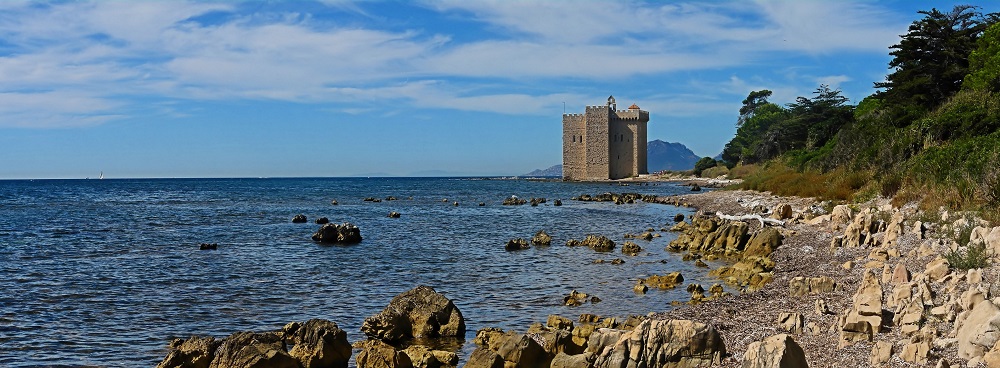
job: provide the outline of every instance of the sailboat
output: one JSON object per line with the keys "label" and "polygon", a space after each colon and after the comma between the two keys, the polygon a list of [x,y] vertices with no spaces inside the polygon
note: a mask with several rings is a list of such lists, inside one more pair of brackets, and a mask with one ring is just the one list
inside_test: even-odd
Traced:
{"label": "sailboat", "polygon": [[103,180],[104,179],[103,170],[102,172],[101,170],[99,179]]}

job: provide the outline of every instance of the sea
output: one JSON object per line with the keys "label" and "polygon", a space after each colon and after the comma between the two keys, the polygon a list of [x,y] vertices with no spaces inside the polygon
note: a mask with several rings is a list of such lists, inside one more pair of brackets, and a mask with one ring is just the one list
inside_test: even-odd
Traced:
{"label": "sea", "polygon": [[[472,341],[477,330],[491,326],[520,332],[554,314],[575,319],[583,313],[620,317],[669,310],[673,301],[689,299],[684,287],[637,294],[632,290],[637,278],[681,270],[687,282],[714,283],[705,269],[696,267],[664,248],[676,235],[659,229],[673,225],[675,214],[692,214],[692,209],[651,203],[620,204],[571,200],[582,194],[635,192],[662,196],[688,193],[688,188],[668,183],[636,184],[584,183],[508,178],[246,178],[212,179],[0,180],[0,367],[64,366],[153,367],[166,356],[170,340],[195,335],[224,337],[240,330],[275,330],[289,322],[323,317],[338,324],[353,342],[366,338],[359,330],[364,319],[381,311],[395,295],[420,285],[430,286],[453,300],[466,319],[467,331],[458,351],[463,362],[475,347]],[[320,216],[336,223],[351,222],[359,227],[364,241],[353,245],[321,245],[310,240]],[[614,252],[600,253],[585,247],[567,247],[564,242],[590,234],[606,235],[619,245]],[[503,246],[512,238],[530,239],[540,229],[553,236],[553,244],[508,253]],[[626,233],[641,233],[649,227],[662,236],[649,241],[633,240],[645,250],[635,257],[619,253]],[[574,289],[601,299],[578,306],[563,306],[563,298]],[[511,196],[548,199],[540,205],[504,206],[501,202]],[[217,243],[217,250],[200,250],[200,243]],[[308,216],[309,223],[291,223],[297,214]],[[595,263],[622,257],[624,264]],[[400,212],[401,218],[388,218],[390,211]]]}

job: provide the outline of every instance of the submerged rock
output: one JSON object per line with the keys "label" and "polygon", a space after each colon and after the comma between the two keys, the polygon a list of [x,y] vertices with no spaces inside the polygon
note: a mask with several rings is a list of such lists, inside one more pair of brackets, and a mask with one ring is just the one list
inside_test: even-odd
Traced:
{"label": "submerged rock", "polygon": [[292,220],[293,223],[304,223],[308,222],[308,220],[306,216],[301,214],[297,214],[299,215],[295,215]]}
{"label": "submerged rock", "polygon": [[612,251],[615,247],[615,243],[606,237],[602,235],[587,235],[587,237],[582,241],[580,245],[586,246],[597,251],[607,252],[608,251]]}
{"label": "submerged rock", "polygon": [[217,250],[218,246],[218,244],[214,243],[201,243],[199,246],[200,250]]}
{"label": "submerged rock", "polygon": [[535,234],[532,238],[531,243],[535,245],[551,245],[552,237],[543,231],[545,230],[541,230]]}
{"label": "submerged rock", "polygon": [[321,217],[316,220],[315,221],[316,224],[325,224],[329,223],[329,219],[326,217]]}

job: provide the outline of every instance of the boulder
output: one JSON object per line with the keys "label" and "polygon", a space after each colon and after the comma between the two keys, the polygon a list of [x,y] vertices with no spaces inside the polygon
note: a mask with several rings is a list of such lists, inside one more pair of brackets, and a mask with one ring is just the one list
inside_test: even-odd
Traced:
{"label": "boulder", "polygon": [[361,329],[367,336],[389,342],[394,342],[413,337],[433,337],[464,336],[465,324],[462,314],[452,301],[430,287],[422,285],[394,297],[383,311],[364,320]]}
{"label": "boulder", "polygon": [[218,244],[216,243],[202,243],[198,246],[200,250],[217,250],[218,248]]}
{"label": "boulder", "polygon": [[550,245],[552,241],[552,237],[543,230],[539,230],[531,239],[531,243],[535,245],[542,245],[546,246]]}
{"label": "boulder", "polygon": [[419,345],[412,345],[401,351],[406,354],[414,368],[435,368],[454,367],[458,361],[458,355],[452,352],[433,350],[425,346]]}
{"label": "boulder", "polygon": [[326,224],[330,222],[328,218],[326,217],[321,217],[315,220],[316,225],[317,224]]}
{"label": "boulder", "polygon": [[958,328],[956,336],[958,340],[958,353],[960,358],[966,359],[970,359],[984,356],[1000,339],[1000,309],[988,300],[984,300],[975,305],[975,306]]}
{"label": "boulder", "polygon": [[642,248],[636,244],[627,240],[623,245],[621,249],[622,254],[629,255],[636,255],[642,252]]}
{"label": "boulder", "polygon": [[892,356],[893,348],[893,344],[889,342],[883,341],[877,341],[873,345],[870,361],[871,366],[875,367],[879,367],[888,362]]}
{"label": "boulder", "polygon": [[794,277],[789,282],[789,295],[792,296],[806,296],[805,295],[825,293],[834,291],[836,287],[836,282],[832,278],[824,276],[808,278],[806,277]]}
{"label": "boulder", "polygon": [[555,199],[553,203],[554,206],[562,206],[562,201],[559,199]]}
{"label": "boulder", "polygon": [[546,368],[550,366],[551,359],[540,344],[529,336],[525,334],[521,334],[510,337],[498,350],[497,353],[503,360],[506,367],[528,368]]}
{"label": "boulder", "polygon": [[480,346],[478,346],[469,357],[464,367],[467,368],[505,368],[505,361],[496,351]]}
{"label": "boulder", "polygon": [[872,272],[865,272],[862,282],[854,296],[852,307],[845,312],[840,321],[840,346],[842,347],[864,340],[871,341],[875,333],[880,330],[882,318],[882,287],[877,276]]}
{"label": "boulder", "polygon": [[292,220],[293,223],[304,223],[308,222],[308,220],[306,216],[301,214],[297,214],[299,215],[295,215]]}
{"label": "boulder", "polygon": [[778,334],[750,344],[744,356],[742,368],[808,368],[803,349],[788,334]]}
{"label": "boulder", "polygon": [[837,205],[832,210],[830,219],[831,223],[831,229],[838,230],[850,223],[853,217],[853,210],[849,206],[845,205]]}
{"label": "boulder", "polygon": [[949,273],[949,263],[944,257],[940,257],[932,261],[927,264],[924,274],[932,281],[936,281],[940,280]]}
{"label": "boulder", "polygon": [[683,282],[684,278],[680,272],[672,272],[663,276],[653,275],[645,279],[639,279],[639,283],[647,284],[647,285],[661,289],[672,289]]}
{"label": "boulder", "polygon": [[793,211],[791,206],[787,204],[781,204],[776,207],[773,211],[772,217],[779,220],[789,219],[793,217]]}
{"label": "boulder", "polygon": [[286,325],[283,332],[287,343],[293,347],[287,353],[300,362],[302,368],[347,367],[352,353],[352,349],[345,331],[341,330],[336,323],[327,320],[313,319],[301,324],[294,322]]}
{"label": "boulder", "polygon": [[573,321],[567,318],[556,315],[549,315],[547,319],[546,326],[550,328],[561,330],[565,330],[572,331],[574,326]]}
{"label": "boulder", "polygon": [[583,304],[587,300],[588,296],[587,294],[573,290],[572,290],[570,294],[563,298],[563,304],[567,306],[578,306]]}
{"label": "boulder", "polygon": [[516,238],[508,241],[505,246],[505,250],[509,251],[524,250],[530,248],[528,241],[522,238]]}
{"label": "boulder", "polygon": [[606,237],[602,235],[587,235],[585,239],[581,243],[581,245],[586,246],[597,251],[605,252],[612,251],[615,247],[615,243]]}
{"label": "boulder", "polygon": [[498,350],[501,345],[505,342],[507,338],[515,334],[512,332],[505,332],[501,329],[492,327],[480,329],[477,333],[473,342],[477,345],[494,351]]}
{"label": "boulder", "polygon": [[340,225],[331,223],[325,224],[315,233],[312,236],[312,240],[322,243],[331,244],[355,244],[362,241],[362,237],[359,228],[351,223],[346,222]]}
{"label": "boulder", "polygon": [[413,368],[412,362],[407,354],[402,351],[397,351],[394,347],[379,340],[367,340],[356,344],[360,349],[356,357],[356,363],[358,368]]}
{"label": "boulder", "polygon": [[744,253],[745,256],[757,256],[761,257],[768,256],[780,245],[783,237],[776,229],[769,227],[760,230],[752,235],[747,243]]}
{"label": "boulder", "polygon": [[502,205],[522,205],[527,203],[527,200],[522,199],[517,197],[518,196],[513,196],[506,198],[502,203]]}
{"label": "boulder", "polygon": [[573,355],[569,355],[565,353],[560,352],[552,359],[550,367],[553,368],[588,368],[592,367],[593,354],[589,353],[585,353]]}
{"label": "boulder", "polygon": [[300,363],[285,350],[285,345],[281,334],[277,332],[258,333],[245,331],[235,333],[225,338],[216,351],[210,367],[215,368],[241,367],[250,368],[298,368]]}
{"label": "boulder", "polygon": [[618,341],[612,345],[603,347],[602,351],[596,352],[594,367],[694,367],[718,365],[726,354],[723,340],[717,331],[713,326],[688,320],[656,320],[646,319],[641,322],[631,331],[622,334]]}
{"label": "boulder", "polygon": [[203,337],[193,336],[187,340],[177,339],[171,342],[170,351],[163,361],[158,364],[156,368],[208,368],[214,357],[215,352],[221,343],[213,337]]}
{"label": "boulder", "polygon": [[675,215],[673,219],[677,223],[683,222],[685,218],[685,215],[681,213],[679,213]]}
{"label": "boulder", "polygon": [[804,323],[804,319],[801,313],[789,313],[780,313],[778,321],[778,329],[787,332],[794,334],[802,334],[805,325]]}
{"label": "boulder", "polygon": [[401,216],[401,214],[400,213],[395,211],[391,211],[388,215],[389,218],[400,218]]}

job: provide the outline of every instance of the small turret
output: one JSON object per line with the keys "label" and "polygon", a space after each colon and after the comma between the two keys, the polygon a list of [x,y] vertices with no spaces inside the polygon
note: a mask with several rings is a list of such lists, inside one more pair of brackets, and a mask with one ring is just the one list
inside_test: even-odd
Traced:
{"label": "small turret", "polygon": [[612,94],[611,97],[610,95],[607,102],[607,106],[612,110],[616,110],[616,104],[615,99]]}

